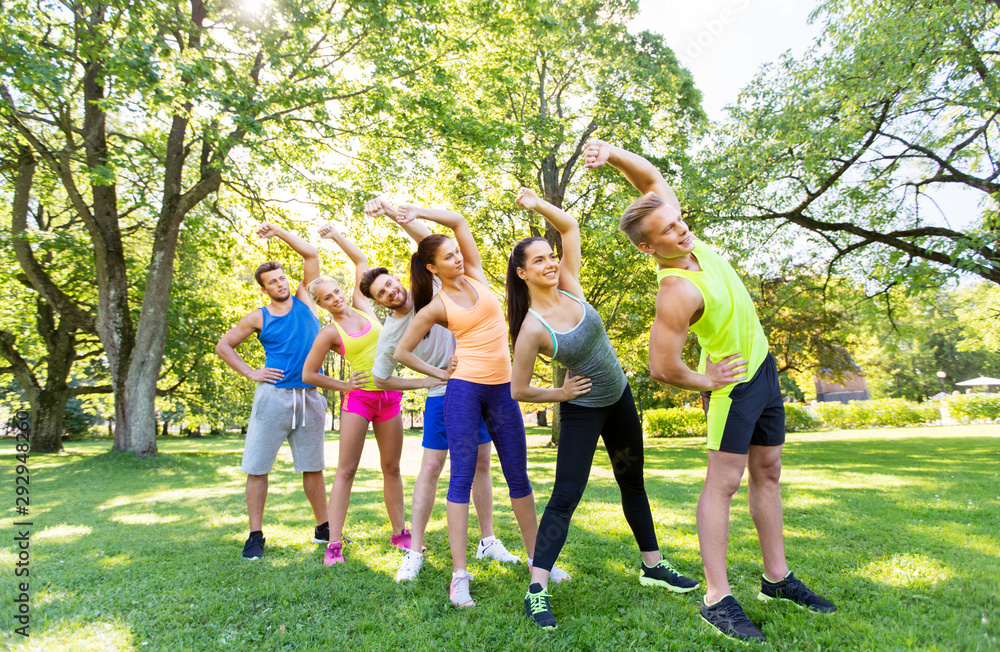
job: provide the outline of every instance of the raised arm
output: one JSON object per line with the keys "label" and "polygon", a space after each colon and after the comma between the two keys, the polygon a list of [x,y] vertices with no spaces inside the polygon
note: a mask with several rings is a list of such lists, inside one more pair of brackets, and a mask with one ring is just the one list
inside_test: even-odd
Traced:
{"label": "raised arm", "polygon": [[729,384],[746,380],[747,362],[738,351],[719,361],[707,360],[705,373],[699,373],[688,368],[683,362],[682,353],[692,320],[704,309],[704,302],[698,289],[689,281],[675,277],[664,278],[656,298],[656,315],[650,332],[649,349],[649,368],[651,377],[656,380],[683,389],[698,391],[709,391],[721,389]]}
{"label": "raised arm", "polygon": [[364,208],[364,212],[370,217],[385,215],[400,226],[409,237],[419,244],[424,238],[431,234],[430,230],[426,225],[419,221],[413,221],[403,224],[399,224],[396,219],[398,214],[397,207],[393,205],[383,198],[376,198],[366,201]]}
{"label": "raised arm", "polygon": [[584,299],[583,291],[579,281],[579,275],[581,264],[581,239],[579,226],[576,220],[564,211],[538,196],[533,190],[522,187],[514,201],[524,209],[532,210],[544,217],[560,234],[562,241],[562,257],[560,262],[559,283],[559,288]]}
{"label": "raised arm", "polygon": [[567,374],[562,388],[541,388],[531,384],[535,360],[540,350],[541,337],[549,337],[548,332],[535,319],[526,319],[515,343],[511,384],[511,395],[515,400],[536,403],[551,403],[571,400],[591,390],[591,381],[587,378]]}
{"label": "raised arm", "polygon": [[319,231],[320,237],[333,240],[348,256],[355,266],[356,278],[352,296],[352,306],[359,310],[363,310],[374,317],[375,313],[371,307],[369,301],[360,290],[360,284],[362,276],[369,268],[366,255],[353,241],[343,235],[331,224],[327,223],[320,226]]}
{"label": "raised arm", "polygon": [[283,370],[265,367],[260,369],[255,369],[245,362],[235,349],[252,334],[261,330],[263,324],[263,320],[260,310],[256,310],[242,317],[237,325],[224,334],[215,348],[215,353],[230,367],[239,374],[256,382],[266,382],[274,384],[283,378]]}
{"label": "raised arm", "polygon": [[585,146],[584,156],[585,166],[589,169],[596,169],[607,163],[619,170],[634,187],[642,194],[653,192],[680,212],[680,204],[671,186],[666,182],[661,173],[653,164],[643,157],[616,146],[611,145],[602,140],[591,140]]}
{"label": "raised arm", "polygon": [[489,283],[483,271],[478,246],[463,216],[456,212],[439,209],[434,209],[408,204],[401,204],[398,208],[397,223],[403,225],[418,218],[433,221],[449,228],[453,231],[463,258],[465,274],[471,276],[488,287]]}
{"label": "raised arm", "polygon": [[266,239],[273,237],[277,237],[286,243],[303,258],[304,270],[304,277],[298,285],[295,295],[299,300],[306,302],[308,306],[313,306],[307,290],[309,284],[320,275],[320,262],[317,248],[301,237],[265,221],[257,228],[257,236]]}
{"label": "raised arm", "polygon": [[397,345],[393,356],[396,361],[417,372],[444,381],[448,380],[453,369],[444,370],[433,366],[416,356],[413,351],[435,323],[447,327],[445,309],[439,297],[435,297],[431,302],[416,314]]}

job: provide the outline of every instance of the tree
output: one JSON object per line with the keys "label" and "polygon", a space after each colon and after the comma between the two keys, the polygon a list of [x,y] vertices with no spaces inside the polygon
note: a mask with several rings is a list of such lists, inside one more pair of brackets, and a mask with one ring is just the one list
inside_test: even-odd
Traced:
{"label": "tree", "polygon": [[96,294],[82,270],[89,262],[79,223],[71,212],[66,213],[58,188],[49,175],[36,173],[35,161],[29,149],[4,141],[0,151],[3,171],[13,189],[8,222],[1,231],[7,268],[21,268],[5,291],[0,317],[0,355],[9,365],[0,370],[15,377],[31,409],[30,445],[33,453],[48,453],[62,450],[61,440],[64,429],[64,409],[69,401],[88,394],[110,392],[106,371],[100,363],[101,348],[96,337],[96,325],[91,308]]}
{"label": "tree", "polygon": [[[701,159],[692,214],[705,221],[745,223],[744,247],[768,250],[776,242],[824,253],[830,273],[850,271],[890,284],[898,281],[936,283],[940,276],[966,272],[1000,284],[1000,221],[997,210],[1000,191],[997,120],[1000,115],[1000,65],[995,54],[1000,44],[1000,3],[968,0],[826,0],[812,17],[824,21],[823,32],[810,52],[799,61],[787,56],[763,71],[741,94],[737,105],[730,108],[730,122],[716,129],[717,138]],[[962,214],[962,206],[939,199],[942,191],[959,192],[979,200],[984,212],[978,217]]]}
{"label": "tree", "polygon": [[[167,316],[180,230],[190,212],[224,187],[255,198],[254,180],[260,168],[285,169],[310,158],[323,143],[338,136],[339,102],[381,89],[419,70],[438,54],[438,8],[432,3],[384,2],[341,5],[313,0],[294,0],[263,8],[260,15],[248,15],[236,4],[162,1],[139,5],[120,1],[74,0],[67,2],[16,0],[5,5],[5,20],[0,28],[0,111],[5,129],[58,179],[76,217],[87,229],[93,254],[92,277],[99,294],[94,319],[109,366],[115,401],[115,447],[142,456],[156,453],[155,399],[168,327]],[[141,282],[131,283],[129,261],[136,251],[125,247],[126,237],[144,239]],[[58,295],[45,283],[44,300],[63,315]],[[371,33],[392,34],[392,38],[369,38]]]}

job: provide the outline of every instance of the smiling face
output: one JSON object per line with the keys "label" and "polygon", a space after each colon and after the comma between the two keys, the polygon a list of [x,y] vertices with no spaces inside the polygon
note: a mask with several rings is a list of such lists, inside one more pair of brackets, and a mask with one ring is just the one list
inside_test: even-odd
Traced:
{"label": "smiling face", "polygon": [[373,281],[369,287],[369,292],[372,299],[380,305],[391,310],[396,310],[405,305],[408,299],[408,291],[402,285],[399,279],[388,274],[381,274]]}
{"label": "smiling face", "polygon": [[518,267],[518,276],[530,285],[545,287],[553,287],[558,285],[560,263],[550,245],[544,241],[534,241],[524,249],[525,255],[523,266]]}
{"label": "smiling face", "polygon": [[268,295],[271,300],[280,303],[288,300],[291,297],[289,280],[282,268],[271,271],[260,273],[260,281],[262,285],[262,291]]}
{"label": "smiling face", "polygon": [[664,203],[646,217],[643,223],[645,234],[638,246],[640,250],[660,260],[667,260],[685,256],[694,250],[695,238],[688,228],[686,223],[682,220],[680,212],[674,207]]}
{"label": "smiling face", "polygon": [[315,300],[317,304],[335,316],[346,313],[349,308],[346,296],[339,284],[332,280],[328,280],[319,284],[315,289]]}
{"label": "smiling face", "polygon": [[445,238],[436,250],[434,264],[427,265],[427,269],[441,278],[456,278],[460,276],[464,273],[464,262],[457,243],[450,238]]}

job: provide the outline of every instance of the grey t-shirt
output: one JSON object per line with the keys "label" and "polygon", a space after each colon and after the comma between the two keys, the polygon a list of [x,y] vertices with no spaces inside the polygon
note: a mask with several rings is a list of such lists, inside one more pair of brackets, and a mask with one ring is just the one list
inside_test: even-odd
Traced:
{"label": "grey t-shirt", "polygon": [[[378,340],[372,373],[379,378],[385,379],[392,375],[398,364],[393,358],[394,352],[406,329],[414,318],[416,311],[412,309],[405,317],[397,318],[391,315],[386,319]],[[414,355],[431,365],[441,369],[447,368],[456,348],[456,340],[450,330],[434,324],[428,334],[414,349]],[[446,388],[446,383],[428,390],[427,396],[444,396]]]}

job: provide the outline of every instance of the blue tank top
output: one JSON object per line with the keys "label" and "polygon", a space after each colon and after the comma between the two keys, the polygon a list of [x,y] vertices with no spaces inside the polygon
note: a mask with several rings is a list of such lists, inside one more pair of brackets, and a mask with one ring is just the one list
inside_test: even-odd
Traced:
{"label": "blue tank top", "polygon": [[320,321],[304,302],[292,296],[292,308],[286,315],[278,317],[271,315],[265,306],[261,308],[263,323],[258,339],[264,348],[266,356],[265,366],[280,369],[284,375],[274,386],[287,389],[300,388],[308,388],[313,387],[302,381],[302,371],[305,360],[320,329]]}

